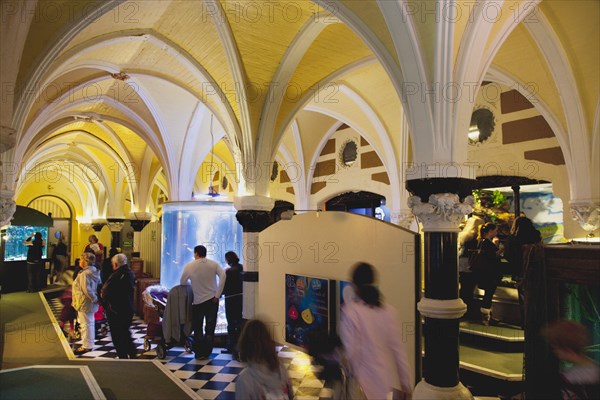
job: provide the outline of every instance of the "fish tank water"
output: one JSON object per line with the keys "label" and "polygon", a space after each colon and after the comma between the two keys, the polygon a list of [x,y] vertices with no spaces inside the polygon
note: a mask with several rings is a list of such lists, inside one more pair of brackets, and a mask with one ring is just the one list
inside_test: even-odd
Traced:
{"label": "fish tank water", "polygon": [[[242,260],[242,241],[243,237],[242,228],[235,217],[237,212],[232,203],[212,201],[197,201],[193,202],[169,202],[163,203],[162,229],[161,284],[169,289],[179,284],[181,274],[185,265],[194,260],[194,247],[201,244],[207,248],[207,258],[214,260],[223,267],[227,266],[224,256],[227,251],[234,251]],[[215,333],[226,333],[226,321],[223,296],[221,296]]]}
{"label": "fish tank water", "polygon": [[28,248],[24,243],[25,239],[27,239],[31,233],[38,232],[42,233],[42,237],[46,244],[43,249],[43,258],[47,258],[48,228],[47,226],[17,226],[9,225],[6,230],[6,234],[4,240],[6,239],[4,257],[4,261],[19,261],[26,260],[27,256]]}

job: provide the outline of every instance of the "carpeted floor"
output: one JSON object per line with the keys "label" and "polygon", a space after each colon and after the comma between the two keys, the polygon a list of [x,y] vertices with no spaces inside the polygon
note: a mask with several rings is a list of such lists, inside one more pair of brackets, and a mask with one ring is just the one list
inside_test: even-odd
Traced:
{"label": "carpeted floor", "polygon": [[[0,347],[1,369],[3,370],[34,365],[83,365],[87,366],[107,399],[131,400],[144,399],[172,399],[179,400],[198,398],[197,394],[179,381],[162,364],[141,360],[96,362],[92,360],[69,360],[59,337],[60,333],[50,319],[43,299],[39,293],[16,292],[1,295],[0,304]],[[31,389],[31,384],[26,386],[21,384],[22,388],[13,386],[10,390],[26,391]],[[10,399],[4,391],[4,385],[0,385],[0,399]],[[70,392],[70,387],[62,385],[58,388],[66,394]],[[42,385],[35,385],[34,389],[44,392]]]}
{"label": "carpeted floor", "polygon": [[89,400],[105,398],[88,368],[84,366],[57,366],[36,366],[0,371],[0,386],[3,399],[24,400],[42,399],[47,400]]}

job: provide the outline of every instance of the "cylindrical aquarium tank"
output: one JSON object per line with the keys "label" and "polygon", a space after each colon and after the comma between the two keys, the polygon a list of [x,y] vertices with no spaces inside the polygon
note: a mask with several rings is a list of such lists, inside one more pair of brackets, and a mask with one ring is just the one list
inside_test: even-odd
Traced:
{"label": "cylindrical aquarium tank", "polygon": [[236,218],[236,211],[231,202],[197,201],[195,202],[171,202],[163,203],[162,231],[161,275],[161,284],[170,289],[179,284],[180,277],[185,265],[193,260],[193,253],[195,245],[204,245],[207,249],[207,257],[219,263],[222,267],[226,266],[224,255],[228,251],[235,251],[242,261],[242,228]]}

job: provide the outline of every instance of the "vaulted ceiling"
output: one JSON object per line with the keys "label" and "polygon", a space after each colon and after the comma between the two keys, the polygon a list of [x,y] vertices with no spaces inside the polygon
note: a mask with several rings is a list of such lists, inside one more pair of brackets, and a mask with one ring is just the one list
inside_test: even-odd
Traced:
{"label": "vaulted ceiling", "polygon": [[[598,97],[599,89],[598,2],[570,1],[465,2],[406,1],[272,2],[205,0],[74,2],[67,1],[29,2],[7,11],[9,18],[2,28],[2,79],[14,88],[2,106],[3,142],[16,141],[8,159],[17,162],[21,171],[41,162],[75,166],[89,193],[77,201],[79,213],[112,215],[151,208],[160,189],[171,199],[188,200],[191,193],[211,184],[211,179],[199,179],[201,165],[211,155],[221,161],[236,184],[236,194],[266,194],[269,180],[251,181],[239,165],[267,163],[285,156],[309,168],[322,140],[304,129],[295,140],[293,122],[304,109],[346,122],[370,138],[387,167],[398,173],[401,163],[414,157],[430,161],[458,161],[466,159],[466,140],[456,133],[466,131],[478,86],[483,79],[494,79],[532,95],[554,124],[573,176],[579,168],[591,170],[598,157]],[[455,83],[465,91],[458,101],[431,92]],[[578,167],[579,138],[584,138],[589,152],[586,165]],[[4,171],[3,186],[8,189],[24,188],[26,174],[12,182]],[[574,85],[576,120],[561,86]],[[99,179],[86,179],[86,164],[99,163]],[[402,177],[396,178],[395,191],[402,191]],[[282,155],[282,144],[289,154]]]}

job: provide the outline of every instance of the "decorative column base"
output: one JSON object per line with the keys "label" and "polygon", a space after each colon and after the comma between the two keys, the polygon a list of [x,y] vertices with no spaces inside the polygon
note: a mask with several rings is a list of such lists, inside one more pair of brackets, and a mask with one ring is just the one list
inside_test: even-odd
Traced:
{"label": "decorative column base", "polygon": [[413,392],[412,397],[413,400],[471,400],[475,398],[466,387],[459,382],[455,387],[439,387],[429,384],[425,380],[421,380],[416,386]]}

